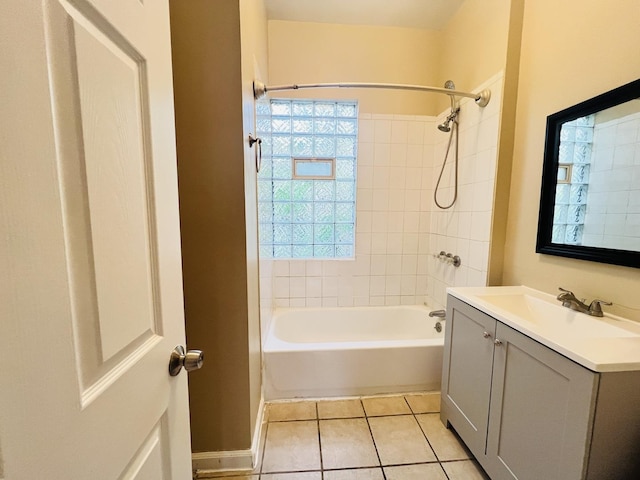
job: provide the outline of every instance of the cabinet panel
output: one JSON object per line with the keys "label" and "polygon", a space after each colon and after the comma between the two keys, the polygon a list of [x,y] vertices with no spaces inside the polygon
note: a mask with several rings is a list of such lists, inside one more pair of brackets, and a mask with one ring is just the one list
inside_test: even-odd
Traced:
{"label": "cabinet panel", "polygon": [[445,337],[445,357],[443,361],[443,370],[441,419],[445,425],[448,421],[459,434],[476,457],[484,456],[485,450],[493,357],[493,343],[496,323],[494,319],[451,297],[448,302],[447,323],[447,333]]}
{"label": "cabinet panel", "polygon": [[594,420],[593,433],[587,478],[589,480],[640,479],[640,457],[638,453],[638,446],[640,442],[640,372],[636,371],[628,372],[609,372],[601,374],[597,402],[597,407]]}
{"label": "cabinet panel", "polygon": [[487,462],[491,465],[488,469],[494,472],[494,480],[504,479],[535,480],[563,480],[583,478],[589,440],[595,393],[597,387],[598,375],[585,369],[571,361],[510,328],[498,322],[495,335],[501,342],[495,349],[493,369],[492,393],[487,443]]}

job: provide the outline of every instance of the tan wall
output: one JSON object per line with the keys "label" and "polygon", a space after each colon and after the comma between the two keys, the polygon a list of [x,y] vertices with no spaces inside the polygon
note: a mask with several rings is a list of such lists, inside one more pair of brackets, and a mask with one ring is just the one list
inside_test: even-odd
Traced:
{"label": "tan wall", "polygon": [[640,4],[637,0],[617,0],[613,6],[597,0],[536,0],[525,3],[514,155],[503,277],[503,284],[524,284],[552,293],[560,286],[574,290],[579,297],[607,299],[617,304],[607,310],[640,320],[640,270],[546,255],[535,254],[535,247],[545,132],[545,122],[548,115],[638,78],[640,70],[640,57],[638,51]]}
{"label": "tan wall", "polygon": [[523,15],[525,0],[510,0],[509,15],[509,26],[506,47],[505,76],[498,153],[491,234],[488,276],[488,285],[502,285],[503,279],[504,253],[504,247],[506,236],[512,170],[517,102]]}
{"label": "tan wall", "polygon": [[[453,80],[458,89],[467,91],[483,83],[492,76],[505,68],[507,41],[509,30],[510,0],[466,0],[447,24],[442,33],[441,62],[440,73],[436,79],[437,85],[443,85],[445,81],[449,79]],[[438,102],[439,112],[448,107],[449,103],[446,98],[439,98]]]}
{"label": "tan wall", "polygon": [[[437,81],[440,61],[440,32],[403,28],[307,23],[283,21],[269,21],[269,83],[274,85],[287,84],[353,82],[395,83],[440,86]],[[348,99],[359,98],[360,113],[370,113],[435,115],[435,96],[423,93],[395,91],[331,89],[327,90],[307,90],[296,92],[277,92],[278,96],[317,98]]]}
{"label": "tan wall", "polygon": [[189,376],[192,441],[193,452],[248,449],[251,444],[251,424],[252,382],[250,377],[248,288],[244,167],[240,40],[240,14],[238,0],[172,0],[171,18],[182,244],[187,341],[190,347],[205,350],[205,367]]}
{"label": "tan wall", "polygon": [[[491,285],[501,284],[509,196],[514,133],[515,105],[517,92],[520,44],[522,25],[522,13],[524,0],[466,0],[448,23],[443,31],[441,77],[437,82],[442,83],[448,79],[453,79],[458,89],[467,91],[482,83],[497,72],[504,71],[503,98],[491,101],[502,101],[498,155],[491,235],[489,265],[487,282]],[[450,106],[447,98],[438,98],[438,110],[442,111]]]}
{"label": "tan wall", "polygon": [[[510,0],[466,0],[442,31],[401,28],[273,21],[269,21],[269,40],[270,84],[280,84],[349,81],[417,84],[441,87],[447,79],[453,79],[458,89],[468,91],[504,69],[509,28]],[[359,92],[360,110],[364,113],[422,114],[436,115],[449,106],[447,97],[420,93],[365,91]],[[301,92],[277,94],[284,96],[304,96],[318,98],[355,98],[349,91],[331,90],[321,92],[314,90]]]}

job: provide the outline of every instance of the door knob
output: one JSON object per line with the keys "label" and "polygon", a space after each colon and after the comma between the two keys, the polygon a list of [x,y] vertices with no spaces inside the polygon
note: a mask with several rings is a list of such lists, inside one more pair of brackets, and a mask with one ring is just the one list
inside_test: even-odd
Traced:
{"label": "door knob", "polygon": [[180,345],[175,347],[170,356],[169,369],[170,376],[176,376],[181,370],[183,366],[187,372],[199,369],[202,367],[204,360],[204,353],[200,350],[190,350],[186,352],[183,346]]}

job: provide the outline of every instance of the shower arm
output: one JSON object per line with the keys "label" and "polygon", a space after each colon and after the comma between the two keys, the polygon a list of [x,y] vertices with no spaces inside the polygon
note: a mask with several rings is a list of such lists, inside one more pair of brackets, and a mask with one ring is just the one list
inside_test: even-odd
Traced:
{"label": "shower arm", "polygon": [[255,99],[260,99],[268,93],[266,92],[317,88],[363,88],[386,89],[424,91],[445,94],[452,97],[455,96],[473,98],[477,105],[484,108],[489,102],[492,92],[488,89],[483,90],[479,93],[471,93],[445,88],[416,85],[378,83],[329,83],[307,84],[300,84],[268,86],[254,79],[253,86],[254,95]]}

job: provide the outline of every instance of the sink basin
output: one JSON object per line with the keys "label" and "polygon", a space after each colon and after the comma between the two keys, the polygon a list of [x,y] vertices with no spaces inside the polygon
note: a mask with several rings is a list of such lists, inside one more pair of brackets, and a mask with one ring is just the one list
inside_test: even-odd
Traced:
{"label": "sink basin", "polygon": [[604,317],[595,317],[566,308],[553,295],[524,286],[496,286],[492,287],[449,287],[446,292],[492,317],[500,323],[512,328],[589,369],[596,372],[607,372],[636,371],[640,370],[640,323],[606,313]]}
{"label": "sink basin", "polygon": [[562,335],[566,334],[575,338],[606,338],[629,337],[639,337],[640,333],[631,330],[631,325],[626,328],[625,322],[612,319],[608,317],[593,317],[562,306],[559,302],[551,304],[548,300],[524,293],[516,293],[514,294],[492,295],[477,295],[478,299],[534,325],[541,328],[553,330],[555,334]]}

